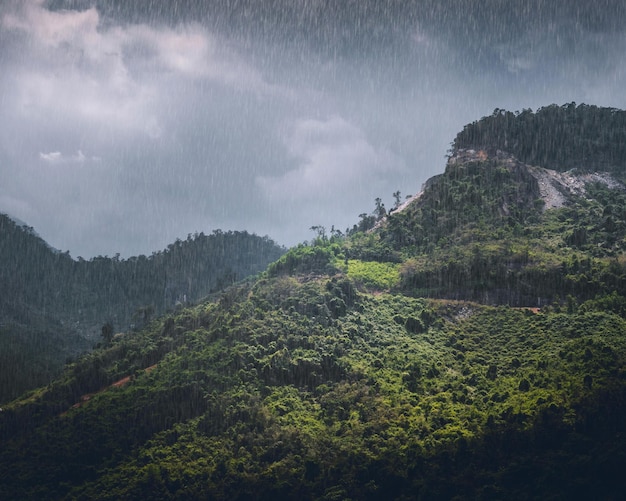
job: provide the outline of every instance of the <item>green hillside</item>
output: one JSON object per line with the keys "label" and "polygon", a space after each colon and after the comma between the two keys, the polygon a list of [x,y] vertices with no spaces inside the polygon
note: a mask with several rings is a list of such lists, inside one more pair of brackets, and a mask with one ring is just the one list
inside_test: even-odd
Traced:
{"label": "green hillside", "polygon": [[89,260],[71,258],[69,254],[53,250],[30,228],[17,223],[7,216],[0,214],[0,283],[2,287],[0,298],[0,403],[16,397],[26,390],[47,383],[60,372],[66,360],[86,351],[101,340],[102,325],[109,324],[115,333],[141,327],[151,317],[196,301],[236,281],[261,271],[285,251],[272,241],[243,232],[214,231],[211,235],[197,234],[169,245],[167,249],[152,254],[124,259],[99,256]]}
{"label": "green hillside", "polygon": [[[419,199],[400,212],[391,213],[376,233],[357,236],[348,245],[349,255],[366,260],[394,260],[401,263],[399,268],[401,279],[398,289],[413,295],[475,300],[491,304],[508,304],[512,306],[541,306],[571,295],[581,301],[616,291],[622,295],[626,294],[624,275],[624,253],[626,249],[626,188],[615,180],[610,186],[593,180],[586,184],[584,193],[562,193],[563,207],[549,208],[541,195],[537,172],[548,172],[508,158],[489,157],[484,160],[449,163],[444,173],[431,180]],[[571,177],[573,183],[582,183],[584,179]]]}
{"label": "green hillside", "polygon": [[481,146],[467,144],[453,152],[443,174],[427,182],[420,197],[388,214],[379,206],[346,236],[318,228],[318,238],[290,249],[257,277],[233,285],[200,302],[146,322],[144,328],[130,330],[74,362],[53,382],[4,406],[0,418],[0,499],[226,499],[397,500],[502,499],[620,499],[626,485],[622,470],[626,461],[626,244],[625,189],[615,176],[552,173],[502,152],[465,153]]}
{"label": "green hillside", "polygon": [[[285,275],[230,289],[219,299],[162,319],[67,368],[65,376],[39,393],[7,407],[2,414],[2,499],[247,499],[251,498],[360,499],[400,498],[447,499],[459,493],[468,499],[496,499],[505,494],[516,499],[546,497],[569,499],[583,492],[597,499],[616,494],[623,483],[619,468],[623,465],[625,410],[626,319],[591,302],[570,311],[541,312],[460,302],[442,302],[389,294],[358,292],[351,280],[341,275],[304,280]],[[131,381],[84,399],[80,397],[103,389],[130,374]]]}

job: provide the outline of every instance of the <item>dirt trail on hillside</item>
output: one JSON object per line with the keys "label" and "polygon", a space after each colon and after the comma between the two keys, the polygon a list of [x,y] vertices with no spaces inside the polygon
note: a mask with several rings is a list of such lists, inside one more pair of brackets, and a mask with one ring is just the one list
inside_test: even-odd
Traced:
{"label": "dirt trail on hillside", "polygon": [[[134,377],[129,375],[124,377],[105,387],[95,392],[85,394],[80,397],[79,401],[72,405],[70,409],[75,409],[81,407],[91,400],[91,398],[110,389],[114,387],[121,387],[125,385],[131,381]],[[158,364],[155,364],[144,369],[144,372],[148,373],[149,372],[156,368]],[[66,416],[69,410],[60,414],[60,416]]]}

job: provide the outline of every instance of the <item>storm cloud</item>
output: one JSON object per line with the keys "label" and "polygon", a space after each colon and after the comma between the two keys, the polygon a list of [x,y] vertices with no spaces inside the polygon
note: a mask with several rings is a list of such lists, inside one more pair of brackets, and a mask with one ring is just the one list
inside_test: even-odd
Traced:
{"label": "storm cloud", "polygon": [[373,1],[147,1],[84,1],[0,0],[0,209],[32,225],[50,244],[75,256],[149,254],[194,231],[249,230],[288,245],[313,237],[310,226],[322,225],[343,230],[357,221],[359,213],[372,211],[376,196],[391,204],[392,192],[415,193],[427,178],[443,170],[448,145],[464,124],[501,108],[516,110],[572,101],[626,108],[626,8],[621,1],[575,2],[503,1]]}

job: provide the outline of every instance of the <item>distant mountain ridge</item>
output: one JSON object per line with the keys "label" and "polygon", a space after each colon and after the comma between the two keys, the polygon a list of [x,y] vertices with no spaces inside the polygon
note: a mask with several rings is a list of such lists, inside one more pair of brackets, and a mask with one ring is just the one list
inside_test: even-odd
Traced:
{"label": "distant mountain ridge", "polygon": [[[22,360],[16,353],[25,348],[34,367],[38,366],[37,358],[43,355],[43,347],[66,346],[55,351],[53,367],[58,371],[67,357],[75,356],[100,340],[102,326],[108,322],[116,332],[140,326],[151,317],[186,303],[192,303],[212,292],[261,271],[285,251],[267,237],[260,237],[243,232],[214,231],[211,235],[197,234],[170,244],[167,249],[148,256],[133,257],[125,260],[100,256],[89,260],[71,258],[69,254],[53,249],[30,227],[4,214],[0,214],[0,282],[2,289],[0,300],[0,331],[5,337],[4,364],[0,370],[9,379],[0,386],[0,402],[23,391],[25,387],[15,382],[25,373],[32,373],[28,363],[22,364],[17,372],[10,360]],[[13,339],[18,347],[9,351],[9,339]],[[27,348],[19,339],[31,339]],[[48,360],[46,374],[54,372]],[[74,343],[61,342],[61,338],[74,339]],[[36,378],[38,385],[46,379]]]}
{"label": "distant mountain ridge", "polygon": [[33,227],[28,225],[27,223],[11,214],[7,213],[0,213],[0,217],[1,216],[8,218],[14,222],[17,227],[32,235],[43,242],[49,249],[55,253],[62,253],[62,251],[52,246],[42,238],[40,234]]}

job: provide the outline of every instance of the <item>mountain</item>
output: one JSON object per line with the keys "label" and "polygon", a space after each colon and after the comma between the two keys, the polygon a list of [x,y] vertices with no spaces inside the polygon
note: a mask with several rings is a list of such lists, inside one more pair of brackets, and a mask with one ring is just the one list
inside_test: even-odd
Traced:
{"label": "mountain", "polygon": [[444,172],[426,183],[421,194],[389,214],[378,205],[346,235],[320,230],[317,240],[291,248],[254,280],[231,285],[215,296],[148,321],[142,328],[128,331],[73,363],[51,384],[4,406],[0,416],[0,497],[12,499],[619,499],[626,485],[622,471],[626,452],[626,276],[623,172],[617,164],[606,172],[547,168],[493,146],[489,136],[485,141],[452,149]]}
{"label": "mountain", "polygon": [[141,326],[153,316],[197,300],[227,285],[263,270],[271,262],[285,252],[267,237],[262,238],[243,232],[214,231],[211,235],[197,234],[169,245],[166,250],[125,260],[99,256],[88,261],[72,259],[69,254],[53,249],[29,227],[0,213],[0,282],[2,288],[0,304],[0,403],[14,398],[26,390],[48,382],[52,375],[58,374],[66,360],[91,348],[101,337],[103,324],[118,332]]}

